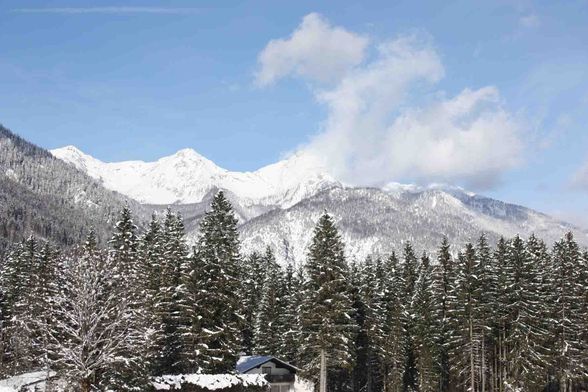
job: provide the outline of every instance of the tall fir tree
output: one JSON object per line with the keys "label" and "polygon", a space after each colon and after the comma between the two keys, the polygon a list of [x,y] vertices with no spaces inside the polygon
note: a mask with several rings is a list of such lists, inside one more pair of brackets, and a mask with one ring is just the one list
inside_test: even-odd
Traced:
{"label": "tall fir tree", "polygon": [[181,216],[174,213],[168,207],[163,222],[161,240],[162,245],[161,266],[161,277],[158,291],[155,300],[155,310],[158,323],[158,335],[155,341],[158,354],[156,359],[155,370],[155,375],[170,374],[177,374],[187,371],[195,371],[195,369],[187,369],[191,364],[187,362],[187,351],[192,352],[193,347],[187,348],[184,344],[187,338],[183,328],[186,324],[186,314],[184,306],[183,275],[185,270],[187,251],[184,236],[184,226]]}
{"label": "tall fir tree", "polygon": [[402,276],[402,269],[394,252],[387,259],[385,263],[385,287],[383,299],[384,306],[383,327],[384,340],[381,347],[382,355],[383,389],[387,392],[397,392],[401,391],[403,387],[404,353],[402,346],[404,338],[404,283]]}
{"label": "tall fir tree", "polygon": [[478,371],[478,384],[480,392],[486,392],[489,388],[491,380],[490,372],[491,366],[489,365],[491,361],[492,321],[491,317],[493,304],[492,289],[494,286],[494,279],[491,250],[485,235],[483,234],[479,239],[476,248],[477,262],[476,267],[474,272],[478,282],[478,305],[475,314],[475,332],[479,340],[479,345],[476,363]]}
{"label": "tall fir tree", "polygon": [[451,318],[451,310],[454,281],[454,263],[450,251],[450,247],[448,239],[444,237],[437,253],[437,265],[434,269],[433,275],[434,275],[433,291],[435,298],[435,317],[438,327],[437,333],[435,335],[439,358],[439,392],[445,392],[449,391],[452,378],[452,369],[450,359],[450,348],[452,331]]}
{"label": "tall fir tree", "polygon": [[408,392],[418,390],[418,371],[416,361],[416,323],[415,304],[414,300],[416,285],[418,278],[419,263],[411,243],[407,242],[404,247],[403,256],[404,262],[402,271],[403,279],[403,323],[404,337],[402,346],[404,353],[404,364],[403,379],[404,391]]}
{"label": "tall fir tree", "polygon": [[263,267],[263,258],[261,254],[255,251],[245,258],[241,271],[241,280],[242,290],[241,307],[243,315],[242,332],[241,331],[242,341],[242,346],[243,352],[247,355],[254,355],[255,326],[259,305],[261,301],[261,295],[263,291],[263,286],[265,279],[265,271]]}
{"label": "tall fir tree", "polygon": [[435,337],[437,331],[438,325],[435,319],[435,311],[436,306],[433,291],[433,277],[432,268],[429,257],[423,253],[419,267],[419,277],[416,284],[414,299],[414,309],[416,321],[415,336],[416,365],[418,372],[418,390],[421,392],[430,392],[437,391],[439,387],[439,355],[437,343]]}
{"label": "tall fir tree", "polygon": [[145,345],[143,351],[145,355],[145,365],[149,371],[149,374],[157,374],[159,351],[158,343],[162,341],[162,329],[161,321],[158,316],[158,309],[157,307],[162,277],[163,249],[163,236],[161,224],[154,213],[145,232],[139,239],[138,250],[139,265],[138,276],[142,289],[142,301],[144,321],[147,327],[145,331]]}
{"label": "tall fir tree", "polygon": [[468,242],[464,252],[458,255],[458,263],[456,267],[456,276],[454,288],[454,300],[452,310],[452,316],[454,335],[452,341],[452,355],[458,375],[460,375],[456,382],[466,390],[473,392],[479,391],[477,365],[477,354],[480,346],[479,331],[476,323],[479,306],[479,289],[478,278],[476,274],[478,260],[474,246]]}
{"label": "tall fir tree", "polygon": [[113,271],[113,280],[111,288],[126,304],[126,313],[124,317],[128,319],[128,324],[120,324],[124,327],[125,347],[121,349],[126,360],[119,365],[110,369],[108,387],[117,390],[142,391],[148,386],[149,378],[149,359],[146,359],[148,339],[150,328],[145,299],[145,282],[142,278],[142,271],[138,253],[139,241],[137,235],[138,227],[133,223],[132,213],[128,207],[124,207],[121,212],[111,239],[109,256],[111,260]]}
{"label": "tall fir tree", "polygon": [[237,219],[230,203],[221,191],[215,195],[211,205],[211,210],[207,212],[200,224],[201,235],[198,242],[196,257],[201,266],[198,278],[200,290],[196,295],[196,306],[200,317],[198,341],[199,364],[206,373],[224,373],[233,371],[241,346],[241,333],[244,320],[240,310],[241,296],[241,286],[239,281],[240,245],[237,228]]}
{"label": "tall fir tree", "polygon": [[35,273],[40,263],[40,256],[41,244],[34,236],[30,236],[19,244],[15,246],[8,256],[3,266],[0,282],[4,295],[2,312],[5,318],[2,328],[3,355],[2,366],[2,372],[6,374],[15,374],[26,370],[33,366],[35,357],[39,354],[35,349],[35,333],[33,325],[36,316],[29,310],[33,301],[37,299],[30,295],[35,283]]}
{"label": "tall fir tree", "polygon": [[281,310],[279,317],[279,321],[281,332],[281,339],[278,354],[291,364],[296,364],[298,356],[298,344],[300,335],[298,311],[301,301],[301,288],[302,280],[297,271],[292,263],[288,263],[286,267],[285,274],[283,281],[283,290]]}
{"label": "tall fir tree", "polygon": [[555,244],[553,252],[553,261],[550,276],[554,295],[551,312],[551,323],[549,333],[551,337],[553,350],[550,359],[550,364],[558,381],[560,391],[565,392],[572,391],[575,382],[586,376],[586,371],[582,364],[582,343],[580,339],[581,334],[579,329],[582,325],[580,317],[581,292],[579,282],[581,267],[580,260],[581,256],[579,247],[570,232],[563,239]]}
{"label": "tall fir tree", "polygon": [[321,352],[327,357],[329,382],[329,391],[337,391],[344,387],[341,383],[345,381],[344,377],[333,378],[337,375],[349,374],[352,363],[352,352],[351,341],[356,328],[353,322],[351,301],[348,295],[347,266],[344,254],[344,245],[333,220],[331,216],[325,213],[320,218],[314,231],[305,266],[306,277],[303,286],[304,297],[301,306],[301,364],[305,374],[313,380],[318,380]]}
{"label": "tall fir tree", "polygon": [[260,301],[255,320],[255,353],[259,355],[278,355],[280,348],[282,330],[279,319],[281,308],[282,296],[282,272],[276,260],[271,248],[267,247],[262,260],[265,272],[265,277],[262,289]]}

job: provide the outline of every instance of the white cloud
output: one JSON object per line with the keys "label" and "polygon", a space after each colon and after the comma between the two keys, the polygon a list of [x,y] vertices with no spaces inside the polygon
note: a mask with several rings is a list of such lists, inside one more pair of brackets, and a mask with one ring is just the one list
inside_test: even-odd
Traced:
{"label": "white cloud", "polygon": [[312,13],[305,16],[301,23],[288,39],[279,39],[271,40],[258,56],[258,60],[260,68],[256,75],[256,82],[262,86],[269,85],[283,77],[294,75],[320,82],[330,82],[337,81],[351,69],[363,61],[369,39],[339,27],[334,27],[318,14]]}
{"label": "white cloud", "polygon": [[384,158],[381,172],[393,176],[410,176],[422,181],[464,182],[475,188],[485,188],[493,186],[503,172],[520,164],[523,145],[521,138],[521,126],[500,105],[498,91],[493,87],[485,87],[477,90],[466,89],[456,96],[433,104],[423,109],[408,109],[394,120],[392,124],[387,130],[387,137],[381,154]]}
{"label": "white cloud", "polygon": [[[327,106],[328,114],[318,133],[300,149],[321,158],[337,178],[351,184],[368,185],[381,185],[392,181],[441,182],[461,183],[478,189],[491,186],[499,180],[502,173],[521,163],[524,147],[522,126],[502,105],[498,90],[491,86],[478,89],[465,89],[454,97],[447,97],[442,93],[434,90],[434,85],[444,76],[444,69],[437,51],[427,42],[412,35],[384,42],[375,48],[375,55],[371,60],[349,66],[339,81],[331,87],[315,88],[313,92],[318,101]],[[316,74],[294,68],[285,69],[277,67],[281,72],[267,73],[264,80],[270,82],[285,74],[294,72],[312,81],[320,79]],[[304,64],[308,61],[315,61],[315,50],[298,52],[296,64]],[[324,26],[329,25],[316,14],[314,18]],[[287,42],[291,42],[303,28],[299,28]]]}

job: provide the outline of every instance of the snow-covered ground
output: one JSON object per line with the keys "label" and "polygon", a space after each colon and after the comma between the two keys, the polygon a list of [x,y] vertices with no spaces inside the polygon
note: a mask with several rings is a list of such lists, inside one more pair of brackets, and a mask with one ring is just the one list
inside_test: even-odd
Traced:
{"label": "snow-covered ground", "polygon": [[27,387],[27,390],[34,391],[35,387],[40,387],[43,392],[45,389],[45,381],[48,376],[53,376],[54,374],[52,371],[49,375],[45,369],[40,371],[27,373],[11,377],[0,381],[0,392],[20,392],[22,387]]}

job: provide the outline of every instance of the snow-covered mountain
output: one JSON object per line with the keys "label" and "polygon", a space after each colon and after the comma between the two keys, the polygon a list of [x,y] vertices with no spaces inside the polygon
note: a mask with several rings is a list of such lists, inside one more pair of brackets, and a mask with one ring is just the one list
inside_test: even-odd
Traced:
{"label": "snow-covered mountain", "polygon": [[223,189],[233,205],[239,219],[243,251],[247,253],[271,245],[280,260],[298,262],[304,259],[314,226],[322,213],[327,210],[335,217],[347,246],[347,255],[360,260],[370,254],[387,254],[394,250],[398,251],[405,240],[411,240],[422,250],[431,251],[437,248],[443,236],[447,236],[452,243],[458,246],[477,239],[483,232],[492,241],[517,234],[527,236],[534,233],[548,242],[557,241],[566,231],[574,231],[579,242],[588,245],[588,232],[533,210],[474,194],[455,187],[441,186],[422,187],[392,183],[382,188],[360,188],[345,186],[332,177],[325,168],[309,156],[298,154],[253,172],[233,172],[221,168],[192,150],[186,149],[154,162],[133,161],[113,163],[102,162],[70,146],[51,151],[53,155],[67,162],[101,182],[105,187],[119,192],[155,209],[160,209],[162,204],[173,204],[184,216],[189,239],[197,236],[198,223],[217,189]]}
{"label": "snow-covered mountain", "polygon": [[238,197],[242,205],[250,205],[261,204],[278,206],[284,208],[289,207],[303,199],[337,183],[317,161],[308,155],[296,154],[286,159],[253,172],[235,172],[224,169],[191,149],[183,149],[171,156],[165,157],[153,162],[133,161],[106,163],[92,157],[72,146],[68,146],[50,151],[54,156],[67,162],[101,182],[106,188],[117,191],[145,204],[179,204],[200,203],[212,189],[220,188],[229,191]]}
{"label": "snow-covered mountain", "polygon": [[588,245],[588,232],[533,210],[466,192],[456,188],[425,188],[397,186],[386,190],[374,188],[332,188],[318,193],[287,209],[270,211],[246,222],[241,227],[242,248],[247,253],[259,248],[259,244],[269,244],[276,252],[279,259],[297,262],[304,259],[312,236],[312,229],[324,211],[329,211],[336,221],[346,245],[346,255],[353,259],[362,260],[368,255],[387,255],[394,251],[401,254],[404,241],[412,241],[418,251],[435,252],[445,235],[455,247],[454,252],[471,240],[475,242],[484,233],[492,244],[502,236],[509,238],[517,234],[526,237],[534,233],[550,245],[561,238],[568,231],[573,231],[580,244]]}

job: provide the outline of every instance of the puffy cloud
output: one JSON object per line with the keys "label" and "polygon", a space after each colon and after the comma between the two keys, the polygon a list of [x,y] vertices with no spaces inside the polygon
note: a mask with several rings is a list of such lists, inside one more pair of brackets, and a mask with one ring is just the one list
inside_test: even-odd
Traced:
{"label": "puffy cloud", "polygon": [[474,91],[466,89],[455,97],[437,102],[424,109],[408,109],[394,120],[393,124],[387,129],[387,137],[383,146],[385,159],[381,171],[393,177],[400,176],[404,177],[409,176],[421,181],[464,182],[475,188],[486,188],[494,185],[503,172],[520,164],[523,149],[520,124],[500,106],[498,91],[493,87],[485,87]]}
{"label": "puffy cloud", "polygon": [[301,23],[288,39],[279,39],[271,40],[258,56],[259,69],[256,75],[256,82],[262,86],[268,85],[283,77],[291,75],[296,75],[318,82],[332,82],[337,81],[351,69],[363,61],[369,39],[339,27],[334,27],[318,14],[312,13],[305,16]]}
{"label": "puffy cloud", "polygon": [[452,98],[434,90],[434,86],[444,75],[444,69],[439,55],[429,42],[414,36],[407,36],[387,41],[374,48],[374,57],[348,70],[333,86],[312,90],[318,101],[328,107],[327,116],[318,133],[301,149],[322,159],[336,177],[350,184],[363,185],[381,185],[392,181],[441,182],[461,183],[478,189],[490,187],[498,181],[502,173],[521,163],[524,148],[522,124],[503,107],[498,90],[492,86],[475,89],[465,89]]}

